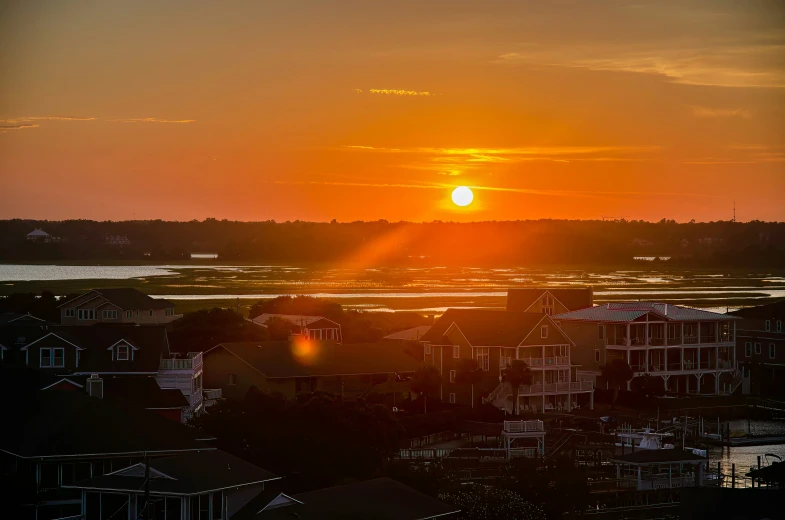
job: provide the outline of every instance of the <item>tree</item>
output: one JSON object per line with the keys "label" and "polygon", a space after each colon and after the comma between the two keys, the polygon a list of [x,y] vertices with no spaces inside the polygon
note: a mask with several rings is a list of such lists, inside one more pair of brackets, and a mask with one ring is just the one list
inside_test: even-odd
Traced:
{"label": "tree", "polygon": [[482,371],[479,367],[476,359],[461,358],[458,362],[457,366],[456,381],[457,383],[471,386],[471,399],[472,409],[474,406],[474,385],[481,382],[483,376]]}
{"label": "tree", "polygon": [[419,394],[424,398],[424,413],[427,413],[427,398],[428,394],[432,394],[438,390],[442,382],[442,378],[437,368],[432,365],[424,365],[415,371],[412,378],[411,386],[411,390]]}
{"label": "tree", "polygon": [[460,513],[455,518],[459,520],[481,519],[490,520],[538,520],[547,518],[542,508],[527,501],[519,494],[513,491],[481,484],[460,485],[450,491],[439,494],[436,498],[461,509]]}
{"label": "tree", "polygon": [[290,321],[276,316],[274,316],[269,318],[265,324],[267,331],[271,340],[276,341],[286,341],[294,333],[299,331],[300,327]]}
{"label": "tree", "polygon": [[602,378],[610,385],[613,387],[614,393],[612,408],[614,408],[618,397],[618,392],[621,386],[624,385],[632,379],[633,375],[633,371],[629,364],[623,359],[616,358],[601,367]]}
{"label": "tree", "polygon": [[167,326],[167,333],[171,350],[180,353],[204,351],[222,342],[235,342],[266,341],[269,333],[263,328],[246,320],[231,309],[211,308],[188,313]]}
{"label": "tree", "polygon": [[521,385],[532,385],[533,376],[531,370],[525,362],[521,360],[512,360],[511,362],[504,371],[504,376],[507,382],[511,385],[513,398],[513,413],[517,416],[519,407],[518,400],[518,390]]}
{"label": "tree", "polygon": [[635,386],[636,391],[644,395],[647,399],[664,395],[665,391],[663,378],[658,376],[653,376],[647,373],[641,377],[636,379],[633,383]]}

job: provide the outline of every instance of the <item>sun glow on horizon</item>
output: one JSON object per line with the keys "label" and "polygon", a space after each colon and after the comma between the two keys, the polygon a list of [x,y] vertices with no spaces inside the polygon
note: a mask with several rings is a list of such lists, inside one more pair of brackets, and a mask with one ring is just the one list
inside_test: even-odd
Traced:
{"label": "sun glow on horizon", "polygon": [[459,186],[454,189],[451,196],[453,203],[459,206],[463,207],[467,206],[472,203],[473,199],[473,192],[469,187],[465,186]]}

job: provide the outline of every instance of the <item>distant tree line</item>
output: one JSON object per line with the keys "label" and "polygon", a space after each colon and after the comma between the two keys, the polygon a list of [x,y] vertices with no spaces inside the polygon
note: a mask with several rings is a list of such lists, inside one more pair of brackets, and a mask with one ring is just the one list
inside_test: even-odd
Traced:
{"label": "distant tree line", "polygon": [[[244,222],[210,219],[189,222],[147,221],[100,222],[84,220],[39,221],[17,219],[0,221],[0,261],[87,261],[96,260],[151,261],[155,262],[185,260],[193,253],[217,253],[221,261],[284,263],[288,264],[335,263],[349,267],[375,265],[497,265],[582,264],[617,265],[633,263],[636,256],[673,256],[672,264],[680,266],[759,267],[779,267],[785,263],[785,223],[747,222],[680,223],[664,219],[659,222],[542,220],[462,223],[442,222],[417,223],[380,221],[343,223],[287,222]],[[49,243],[27,241],[26,234],[38,227],[62,241]],[[107,235],[128,237],[129,245],[115,245],[106,239]]]}

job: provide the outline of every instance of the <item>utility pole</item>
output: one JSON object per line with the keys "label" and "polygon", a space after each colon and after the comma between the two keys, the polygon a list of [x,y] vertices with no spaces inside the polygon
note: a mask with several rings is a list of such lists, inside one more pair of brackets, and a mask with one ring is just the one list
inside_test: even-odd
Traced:
{"label": "utility pole", "polygon": [[151,520],[150,495],[150,482],[149,459],[145,450],[144,457],[145,471],[144,494],[144,507],[143,511],[144,515],[144,520]]}

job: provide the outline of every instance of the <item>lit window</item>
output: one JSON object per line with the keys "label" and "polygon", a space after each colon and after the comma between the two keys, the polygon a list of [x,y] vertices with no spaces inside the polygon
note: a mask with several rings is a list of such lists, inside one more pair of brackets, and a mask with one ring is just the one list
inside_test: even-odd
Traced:
{"label": "lit window", "polygon": [[450,370],[449,375],[449,382],[451,383],[455,383],[456,381],[456,370]]}
{"label": "lit window", "polygon": [[543,325],[541,328],[541,338],[547,338],[548,336],[548,327],[547,325]]}
{"label": "lit window", "polygon": [[460,356],[460,346],[456,345],[454,346],[453,347],[453,358],[459,358]]}
{"label": "lit window", "polygon": [[449,396],[449,402],[453,404],[456,403],[456,394],[454,393],[450,393]]}
{"label": "lit window", "polygon": [[51,348],[40,348],[40,368],[50,368],[52,363],[51,352]]}
{"label": "lit window", "polygon": [[128,360],[129,358],[129,346],[127,345],[118,345],[117,348],[117,355],[116,359],[122,361]]}
{"label": "lit window", "polygon": [[774,343],[770,343],[769,346],[769,358],[771,359],[775,359],[776,355],[776,347]]}

